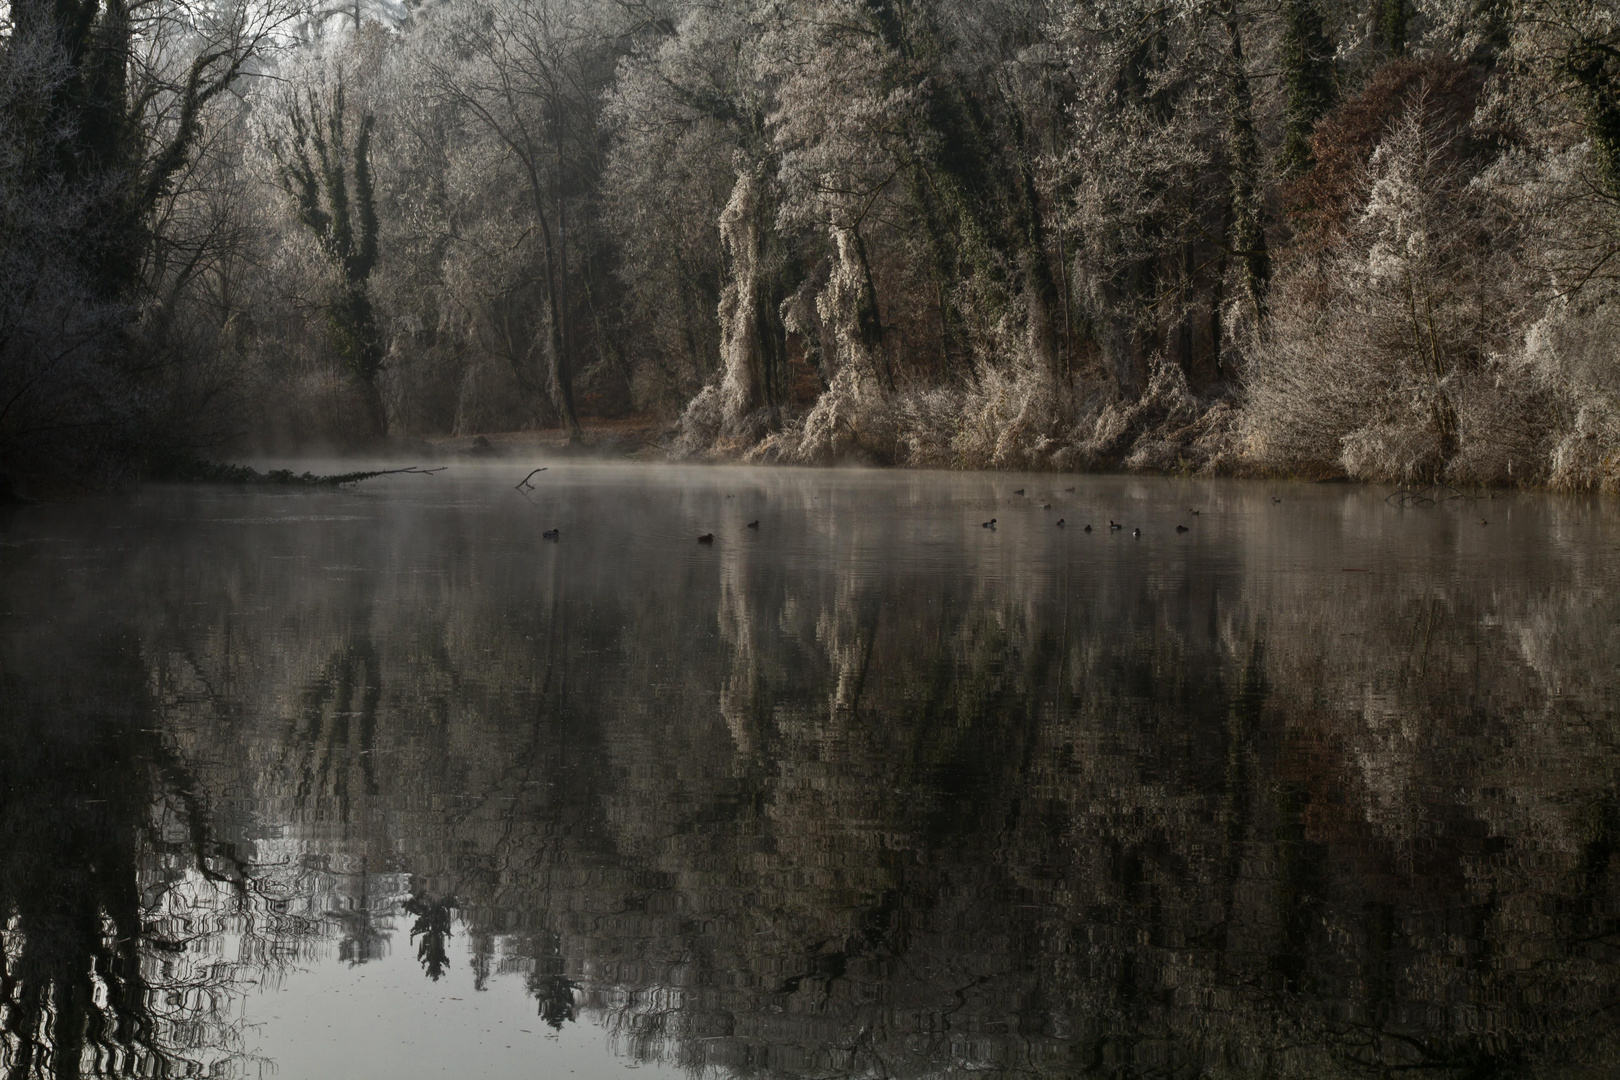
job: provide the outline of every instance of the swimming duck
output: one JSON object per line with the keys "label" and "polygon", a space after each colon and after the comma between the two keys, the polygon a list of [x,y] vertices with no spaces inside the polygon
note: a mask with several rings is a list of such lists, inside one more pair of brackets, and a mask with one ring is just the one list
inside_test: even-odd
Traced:
{"label": "swimming duck", "polygon": [[1041,509],[1046,510],[1051,510],[1052,508],[1051,504],[1047,503],[1041,503]]}
{"label": "swimming duck", "polygon": [[758,530],[760,525],[759,520],[755,520],[747,523],[746,527],[750,529]]}
{"label": "swimming duck", "polygon": [[1189,508],[1188,512],[1194,516],[1198,516],[1202,513],[1200,510]]}
{"label": "swimming duck", "polygon": [[1066,488],[1063,490],[1067,493],[1072,493],[1076,490],[1073,486]]}
{"label": "swimming duck", "polygon": [[1015,490],[1014,494],[1022,497],[1025,493],[1025,489],[1020,488]]}
{"label": "swimming duck", "polygon": [[1176,533],[1185,533],[1189,531],[1189,527],[1182,525],[1178,524],[1175,528]]}
{"label": "swimming duck", "polygon": [[1124,527],[1110,519],[1109,526],[1110,531],[1118,531]]}
{"label": "swimming duck", "polygon": [[1056,525],[1057,527],[1062,528],[1065,526],[1065,519],[1061,518],[1057,520]]}
{"label": "swimming duck", "polygon": [[1092,532],[1092,527],[1089,523],[1084,526],[1084,531],[1088,533]]}
{"label": "swimming duck", "polygon": [[1141,531],[1139,527],[1135,527],[1132,531],[1133,538],[1139,538],[1141,534]]}
{"label": "swimming duck", "polygon": [[560,541],[560,530],[556,528],[544,531],[542,535],[544,540],[551,541]]}
{"label": "swimming duck", "polygon": [[993,518],[988,521],[982,523],[981,527],[994,530],[996,526],[997,519]]}
{"label": "swimming duck", "polygon": [[714,541],[714,537],[712,533],[707,533],[697,537],[697,542],[701,544],[712,544]]}

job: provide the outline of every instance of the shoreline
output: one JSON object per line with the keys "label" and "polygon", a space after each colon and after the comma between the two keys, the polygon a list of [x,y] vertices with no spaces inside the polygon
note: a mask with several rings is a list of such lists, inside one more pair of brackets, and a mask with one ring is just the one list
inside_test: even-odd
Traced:
{"label": "shoreline", "polygon": [[[887,471],[932,471],[955,473],[1154,477],[1195,480],[1238,480],[1295,484],[1388,487],[1393,495],[1405,491],[1418,503],[1438,492],[1441,498],[1493,498],[1516,492],[1595,496],[1613,495],[1610,491],[1557,487],[1543,483],[1505,486],[1354,478],[1343,472],[1309,475],[1268,470],[1264,466],[1226,455],[1201,467],[1175,468],[1133,467],[1124,460],[1102,468],[1052,462],[1043,464],[1022,461],[1003,468],[954,465],[935,461],[887,463],[852,458],[828,462],[782,460],[758,452],[763,443],[734,452],[718,449],[684,455],[679,449],[679,421],[644,415],[604,420],[583,420],[581,440],[571,441],[565,428],[526,429],[462,435],[402,436],[368,448],[305,447],[298,450],[265,449],[243,453],[200,456],[177,470],[157,470],[100,488],[11,475],[0,489],[0,511],[163,483],[216,484],[294,483],[309,486],[334,486],[339,476],[271,477],[301,463],[413,465],[427,467],[506,462],[591,461],[724,467],[731,466],[802,469],[866,468]],[[234,480],[226,473],[256,471],[246,463],[256,463],[263,473]]]}

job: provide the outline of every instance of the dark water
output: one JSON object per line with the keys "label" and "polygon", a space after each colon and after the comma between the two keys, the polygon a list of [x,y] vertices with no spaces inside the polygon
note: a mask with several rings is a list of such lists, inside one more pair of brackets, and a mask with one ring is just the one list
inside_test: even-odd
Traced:
{"label": "dark water", "polygon": [[341,492],[166,489],[0,517],[0,904],[5,910],[0,1010],[7,1075],[416,1076],[675,1076],[1609,1077],[1620,1073],[1619,517],[1613,504],[1528,496],[1402,510],[1368,489],[1122,479],[554,466],[521,495],[517,467],[384,479]]}

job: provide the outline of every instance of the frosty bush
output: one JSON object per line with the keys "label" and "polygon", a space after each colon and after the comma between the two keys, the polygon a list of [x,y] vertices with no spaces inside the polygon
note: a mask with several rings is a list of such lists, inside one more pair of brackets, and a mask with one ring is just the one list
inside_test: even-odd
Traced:
{"label": "frosty bush", "polygon": [[1248,373],[1247,450],[1269,468],[1310,475],[1340,472],[1365,480],[1435,481],[1445,476],[1468,443],[1492,438],[1487,428],[1464,429],[1471,389],[1486,373],[1492,358],[1512,348],[1515,320],[1512,227],[1492,218],[1488,194],[1459,158],[1454,139],[1441,133],[1427,114],[1425,94],[1418,94],[1386,133],[1367,166],[1363,201],[1337,251],[1296,264],[1280,283],[1276,318]]}
{"label": "frosty bush", "polygon": [[719,437],[725,418],[725,394],[718,384],[707,385],[693,397],[681,415],[676,436],[675,453],[681,457],[696,457],[712,451]]}
{"label": "frosty bush", "polygon": [[876,376],[860,364],[846,363],[835,376],[831,385],[806,416],[798,433],[797,444],[782,455],[784,460],[808,464],[828,464],[847,461],[887,464],[895,461],[898,447],[898,436],[892,399],[878,383]]}
{"label": "frosty bush", "polygon": [[1525,336],[1524,373],[1536,382],[1548,399],[1550,453],[1546,470],[1548,483],[1567,490],[1620,491],[1620,366],[1617,362],[1617,344],[1620,340],[1619,296],[1612,285],[1602,284],[1576,297],[1556,299]]}

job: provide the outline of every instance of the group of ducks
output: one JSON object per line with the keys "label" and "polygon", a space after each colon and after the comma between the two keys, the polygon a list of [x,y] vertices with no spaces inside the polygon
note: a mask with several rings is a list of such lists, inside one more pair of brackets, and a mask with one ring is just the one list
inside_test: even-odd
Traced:
{"label": "group of ducks", "polygon": [[[542,532],[543,540],[556,542],[560,542],[560,529],[553,528]],[[716,541],[713,533],[703,533],[696,538],[698,544],[711,545]],[[997,525],[997,519],[993,518],[981,523],[981,527],[994,531]],[[1110,519],[1108,527],[1110,532],[1122,531],[1124,526]],[[746,528],[757,531],[760,527],[760,521],[756,519],[747,523]],[[1189,532],[1189,526],[1179,524],[1174,527],[1178,534]],[[1139,527],[1133,527],[1130,532],[1134,538],[1140,538],[1142,531]],[[1055,524],[1058,528],[1066,528],[1066,519],[1060,517]],[[1088,523],[1083,526],[1083,532],[1089,533],[1093,531],[1092,525]],[[1015,489],[1014,495],[1025,496],[1025,489]],[[1045,510],[1053,509],[1049,503],[1042,503],[1041,508]],[[1195,509],[1189,509],[1190,514],[1197,516],[1202,512]],[[1075,492],[1075,487],[1063,489],[1069,493]],[[1282,501],[1274,498],[1276,502]]]}
{"label": "group of ducks", "polygon": [[[997,519],[993,518],[981,524],[983,528],[995,530],[997,525]],[[1121,531],[1124,527],[1110,518],[1109,527],[1109,532]],[[1188,526],[1177,524],[1174,529],[1178,534],[1190,531]],[[1131,531],[1133,537],[1138,538],[1142,535],[1140,527],[1133,527]],[[1066,520],[1060,517],[1055,524],[1058,528],[1066,528]],[[1089,523],[1083,526],[1083,531],[1089,533],[1093,531],[1093,526]],[[1196,515],[1201,512],[1194,510],[1188,511]]]}
{"label": "group of ducks", "polygon": [[[981,527],[992,530],[996,530],[997,518],[991,519],[981,523]],[[1110,519],[1108,527],[1110,532],[1122,531],[1124,526]],[[1185,533],[1191,530],[1187,525],[1177,524],[1174,530],[1179,534]],[[1130,532],[1134,538],[1140,538],[1142,531],[1139,527],[1133,527]],[[1055,524],[1057,528],[1066,528],[1066,519],[1059,518]],[[1093,531],[1092,525],[1088,523],[1083,526],[1083,531],[1089,533]],[[1200,515],[1201,511],[1189,508],[1189,513],[1196,517]],[[1053,509],[1049,503],[1042,503],[1040,507],[1044,510]],[[1025,494],[1024,489],[1016,489],[1013,494],[1020,496]],[[1071,487],[1063,490],[1071,493],[1076,489]],[[1280,498],[1273,501],[1281,502]]]}

